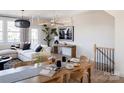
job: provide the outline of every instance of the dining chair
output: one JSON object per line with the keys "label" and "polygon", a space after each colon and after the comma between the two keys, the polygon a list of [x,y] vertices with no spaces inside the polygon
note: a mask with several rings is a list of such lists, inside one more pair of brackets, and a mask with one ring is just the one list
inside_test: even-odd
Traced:
{"label": "dining chair", "polygon": [[89,61],[88,57],[84,56],[80,56],[80,61],[84,63],[81,65],[81,69],[78,70],[71,73],[70,76],[70,80],[72,80],[77,82],[84,83],[82,82],[86,83],[90,82],[91,74],[90,69],[89,69],[91,64],[89,64],[90,62],[89,63],[90,59]]}
{"label": "dining chair", "polygon": [[92,81],[94,77],[95,71],[96,73],[95,68],[95,62],[93,60],[89,60],[88,57],[84,56],[81,56],[80,58],[81,62],[83,62],[82,70],[83,69],[87,70],[84,72],[88,72],[88,74],[85,73],[84,77],[88,77],[89,78],[89,82],[93,82]]}
{"label": "dining chair", "polygon": [[70,79],[73,80],[73,82],[84,83],[89,83],[89,74],[87,70],[76,70],[78,71],[74,71],[72,74],[71,72]]}
{"label": "dining chair", "polygon": [[[87,58],[89,57],[84,56],[80,56],[80,61],[84,63],[85,64],[86,62],[86,64],[90,63],[92,65],[92,69],[95,69],[95,62],[89,59]],[[84,66],[85,66],[85,65],[84,64]]]}
{"label": "dining chair", "polygon": [[82,81],[83,75],[83,71],[80,69],[77,70],[72,72],[71,71],[70,78],[70,82],[77,82],[81,83]]}
{"label": "dining chair", "polygon": [[86,69],[85,71],[84,69],[83,74],[83,75],[81,79],[81,83],[89,83],[89,74]]}
{"label": "dining chair", "polygon": [[83,55],[81,56],[80,57],[80,61],[83,62],[89,62],[89,61],[88,57],[87,57]]}

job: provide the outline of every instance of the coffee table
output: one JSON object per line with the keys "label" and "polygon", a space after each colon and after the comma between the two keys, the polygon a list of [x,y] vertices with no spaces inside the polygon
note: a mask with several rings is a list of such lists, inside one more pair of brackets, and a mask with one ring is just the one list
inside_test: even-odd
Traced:
{"label": "coffee table", "polygon": [[5,59],[0,59],[0,70],[4,70],[4,64],[12,60],[12,57],[9,57]]}

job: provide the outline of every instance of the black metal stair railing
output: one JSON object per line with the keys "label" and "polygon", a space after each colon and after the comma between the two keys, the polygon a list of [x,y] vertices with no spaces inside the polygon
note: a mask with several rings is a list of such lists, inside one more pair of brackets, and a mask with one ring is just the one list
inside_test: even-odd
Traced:
{"label": "black metal stair railing", "polygon": [[95,49],[94,53],[95,51],[95,55],[94,59],[96,63],[96,69],[102,71],[109,72],[113,74],[114,74],[114,48],[108,48],[100,47],[96,47],[96,44],[94,49]]}

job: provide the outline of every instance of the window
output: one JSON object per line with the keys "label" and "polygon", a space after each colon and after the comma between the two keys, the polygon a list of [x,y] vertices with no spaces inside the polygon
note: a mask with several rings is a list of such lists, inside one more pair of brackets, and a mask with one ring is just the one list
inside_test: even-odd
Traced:
{"label": "window", "polygon": [[3,40],[3,22],[4,21],[0,20],[0,42],[4,41]]}
{"label": "window", "polygon": [[8,42],[20,42],[20,29],[16,27],[15,26],[15,22],[13,21],[7,21],[7,28],[8,34],[7,32],[8,36]]}
{"label": "window", "polygon": [[31,42],[32,43],[38,43],[38,29],[34,28],[32,28],[31,31],[31,36],[30,34]]}

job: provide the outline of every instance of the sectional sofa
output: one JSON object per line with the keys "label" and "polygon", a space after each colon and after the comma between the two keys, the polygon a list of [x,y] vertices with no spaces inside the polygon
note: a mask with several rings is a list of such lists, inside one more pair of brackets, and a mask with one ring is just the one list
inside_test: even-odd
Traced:
{"label": "sectional sofa", "polygon": [[8,44],[4,43],[6,44],[0,44],[0,56],[11,56],[13,58],[17,58],[18,56],[18,52],[15,50],[10,49],[11,45],[12,44]]}
{"label": "sectional sofa", "polygon": [[[33,61],[31,60],[35,59],[36,56],[40,54],[38,53],[43,54],[41,52],[35,52],[35,47],[38,45],[32,45],[30,49],[28,50],[16,49],[14,50],[10,48],[12,46],[9,44],[0,44],[0,56],[10,56],[14,59],[17,58],[21,60],[22,61]],[[49,52],[47,48],[49,48],[45,45],[41,45],[43,48],[43,52],[44,50],[43,55],[44,55],[44,52],[48,57],[50,54],[50,50]]]}

